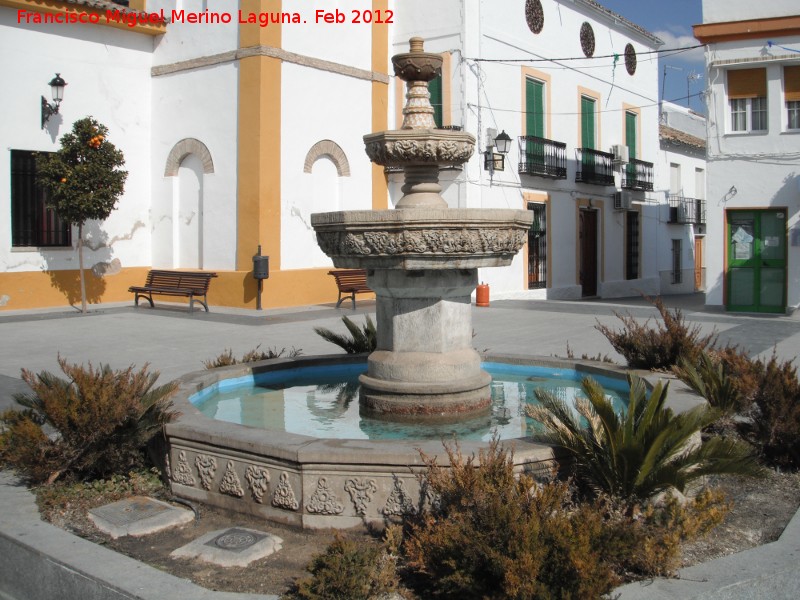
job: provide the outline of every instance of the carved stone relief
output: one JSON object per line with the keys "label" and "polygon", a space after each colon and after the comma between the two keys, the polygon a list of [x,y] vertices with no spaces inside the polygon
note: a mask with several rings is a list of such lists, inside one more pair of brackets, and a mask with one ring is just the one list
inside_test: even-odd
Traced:
{"label": "carved stone relief", "polygon": [[252,465],[247,468],[245,475],[245,478],[248,484],[254,499],[257,503],[263,503],[263,498],[267,490],[268,485],[270,481],[270,477],[269,472],[265,468]]}
{"label": "carved stone relief", "polygon": [[280,480],[272,498],[272,504],[277,507],[292,510],[296,510],[299,508],[299,504],[288,480],[288,472],[282,472],[280,476]]}
{"label": "carved stone relief", "polygon": [[220,492],[236,497],[242,497],[244,494],[240,480],[235,470],[233,461],[228,461],[226,468],[226,470],[219,488]]}
{"label": "carved stone relief", "polygon": [[343,510],[343,506],[330,488],[326,478],[322,477],[318,481],[317,488],[314,492],[305,508],[310,513],[329,515],[340,514]]}
{"label": "carved stone relief", "polygon": [[211,489],[217,466],[217,462],[215,457],[204,455],[198,455],[195,459],[195,465],[199,474],[202,487],[207,490]]}
{"label": "carved stone relief", "polygon": [[349,494],[354,505],[356,513],[363,516],[367,511],[367,506],[372,500],[372,496],[377,490],[376,480],[372,479],[363,479],[359,480],[354,478],[346,481],[344,488]]}
{"label": "carved stone relief", "polygon": [[192,474],[190,467],[187,460],[185,451],[180,451],[177,464],[172,476],[172,480],[177,483],[184,485],[191,486],[195,485],[196,481]]}
{"label": "carved stone relief", "polygon": [[398,477],[395,477],[393,490],[381,511],[384,516],[399,516],[416,513],[416,509],[410,496],[405,488],[404,481]]}

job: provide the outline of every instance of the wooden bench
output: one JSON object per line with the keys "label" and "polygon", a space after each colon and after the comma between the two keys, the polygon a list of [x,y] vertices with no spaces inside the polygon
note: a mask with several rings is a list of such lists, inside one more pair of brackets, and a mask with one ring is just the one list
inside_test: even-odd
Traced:
{"label": "wooden bench", "polygon": [[337,309],[348,296],[351,300],[353,309],[355,309],[355,295],[359,293],[370,293],[373,291],[367,286],[366,277],[366,270],[362,269],[344,269],[328,271],[328,274],[334,276],[339,293],[339,297],[336,306]]}
{"label": "wooden bench", "polygon": [[137,308],[140,296],[148,300],[151,307],[154,307],[152,295],[182,296],[189,298],[189,312],[193,312],[193,305],[196,299],[208,313],[207,294],[211,279],[217,277],[217,273],[209,272],[192,272],[161,270],[149,270],[144,286],[130,286],[129,292],[135,293],[135,304]]}

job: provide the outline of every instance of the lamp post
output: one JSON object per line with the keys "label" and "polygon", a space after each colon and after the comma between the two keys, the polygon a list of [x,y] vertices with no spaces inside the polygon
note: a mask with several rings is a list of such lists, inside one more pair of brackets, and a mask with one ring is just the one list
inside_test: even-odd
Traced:
{"label": "lamp post", "polygon": [[[495,170],[504,170],[504,165],[505,157],[510,150],[512,140],[510,136],[503,130],[500,134],[493,138],[492,145],[488,145],[485,154],[484,168],[490,171],[490,178],[492,177]],[[499,154],[499,156],[494,153],[495,148]],[[499,168],[496,162],[499,159]]]}
{"label": "lamp post", "polygon": [[59,105],[63,99],[64,89],[67,84],[60,75],[61,74],[57,72],[55,76],[49,83],[53,100],[51,105],[43,95],[41,98],[41,127],[43,130],[51,115],[59,113]]}

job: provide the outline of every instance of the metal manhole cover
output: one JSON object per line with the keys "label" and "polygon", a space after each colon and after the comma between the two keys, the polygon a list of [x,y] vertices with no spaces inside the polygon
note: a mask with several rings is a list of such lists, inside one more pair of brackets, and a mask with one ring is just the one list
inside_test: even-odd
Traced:
{"label": "metal manhole cover", "polygon": [[205,545],[218,548],[232,552],[241,552],[251,547],[266,537],[266,534],[261,534],[236,528],[233,528],[226,531],[207,542]]}

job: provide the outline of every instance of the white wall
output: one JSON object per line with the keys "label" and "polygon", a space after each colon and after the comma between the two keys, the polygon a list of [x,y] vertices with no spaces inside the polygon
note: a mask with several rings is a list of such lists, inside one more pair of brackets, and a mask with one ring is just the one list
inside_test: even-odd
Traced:
{"label": "white wall", "polygon": [[[174,177],[164,177],[167,159],[174,146],[183,139],[192,138],[199,140],[207,147],[212,159],[214,172],[203,176],[203,215],[199,220],[203,225],[203,269],[232,270],[236,268],[238,120],[238,64],[230,62],[213,66],[153,77],[152,82],[152,188],[151,224],[153,239],[152,266],[166,268],[182,266],[177,256],[180,239],[175,236],[181,227],[175,220],[180,193]],[[187,93],[187,90],[202,90],[202,93]],[[198,44],[195,50],[202,50],[202,46]],[[196,25],[183,25],[190,28]]]}
{"label": "white wall", "polygon": [[703,0],[702,4],[703,18],[703,23],[715,23],[789,16],[798,14],[798,6],[796,0],[771,0],[764,2],[752,2],[752,0]]}
{"label": "white wall", "polygon": [[[6,83],[0,98],[0,113],[5,115],[1,134],[3,161],[0,170],[0,197],[5,213],[0,220],[0,270],[7,272],[72,269],[77,268],[78,258],[72,249],[19,250],[11,248],[11,228],[8,213],[10,202],[10,149],[57,151],[60,137],[71,130],[72,122],[91,115],[109,128],[109,140],[125,155],[125,168],[129,173],[123,196],[109,218],[101,223],[89,223],[85,229],[90,241],[84,256],[86,267],[118,259],[123,267],[150,264],[150,239],[149,222],[150,168],[151,85],[149,72],[153,43],[152,37],[111,28],[77,24],[68,25],[17,24],[15,10],[0,6],[0,79]],[[51,101],[49,82],[58,71],[67,83],[59,115],[52,116],[45,130],[40,129],[40,95]]]}
{"label": "white wall", "polygon": [[[315,233],[310,224],[310,215],[315,212],[327,212],[341,210],[367,210],[372,208],[371,187],[371,164],[364,150],[363,135],[371,131],[371,82],[292,64],[284,63],[282,70],[282,151],[281,178],[282,182],[281,207],[281,270],[330,266],[332,262],[318,247]],[[303,171],[306,157],[315,144],[330,139],[342,149],[350,168],[350,176],[339,177],[330,159],[324,157],[317,160],[310,174]]]}

